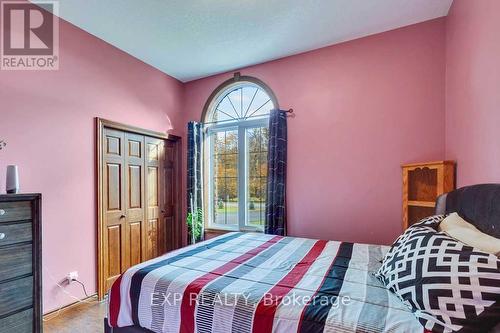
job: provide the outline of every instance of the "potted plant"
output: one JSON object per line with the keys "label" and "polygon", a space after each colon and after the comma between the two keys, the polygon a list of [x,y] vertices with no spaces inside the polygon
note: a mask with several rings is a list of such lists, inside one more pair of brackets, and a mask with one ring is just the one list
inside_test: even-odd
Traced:
{"label": "potted plant", "polygon": [[201,208],[199,208],[193,213],[189,212],[187,216],[187,221],[189,240],[190,243],[193,244],[203,239],[203,212]]}

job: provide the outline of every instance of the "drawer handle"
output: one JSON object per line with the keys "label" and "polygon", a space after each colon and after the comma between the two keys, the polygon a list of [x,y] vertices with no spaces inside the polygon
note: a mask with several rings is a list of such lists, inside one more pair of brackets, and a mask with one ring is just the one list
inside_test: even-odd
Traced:
{"label": "drawer handle", "polygon": [[0,216],[3,215],[5,215],[6,211],[4,209],[0,209]]}
{"label": "drawer handle", "polygon": [[5,239],[6,235],[5,233],[0,233],[0,240],[1,240]]}

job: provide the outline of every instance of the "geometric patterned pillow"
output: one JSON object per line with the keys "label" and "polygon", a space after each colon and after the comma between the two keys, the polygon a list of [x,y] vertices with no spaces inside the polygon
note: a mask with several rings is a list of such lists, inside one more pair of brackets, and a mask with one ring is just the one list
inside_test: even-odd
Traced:
{"label": "geometric patterned pillow", "polygon": [[381,266],[376,275],[388,289],[395,293],[413,312],[425,329],[437,332],[486,332],[500,322],[500,259],[492,255],[466,245],[434,229],[445,216],[435,216],[425,219],[407,229],[394,243],[386,255]]}
{"label": "geometric patterned pillow", "polygon": [[435,216],[430,216],[422,219],[418,222],[410,226],[411,227],[425,226],[430,227],[436,230],[437,230],[439,225],[447,216],[448,215],[433,215]]}

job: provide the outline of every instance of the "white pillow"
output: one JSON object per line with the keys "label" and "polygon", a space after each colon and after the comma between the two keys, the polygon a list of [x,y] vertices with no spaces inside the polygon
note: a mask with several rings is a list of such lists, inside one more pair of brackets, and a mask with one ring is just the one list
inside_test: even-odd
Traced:
{"label": "white pillow", "polygon": [[500,239],[495,238],[480,231],[476,227],[465,220],[456,213],[452,213],[445,218],[439,225],[438,230],[443,232],[467,245],[474,247],[488,253],[496,254],[498,258],[500,254]]}

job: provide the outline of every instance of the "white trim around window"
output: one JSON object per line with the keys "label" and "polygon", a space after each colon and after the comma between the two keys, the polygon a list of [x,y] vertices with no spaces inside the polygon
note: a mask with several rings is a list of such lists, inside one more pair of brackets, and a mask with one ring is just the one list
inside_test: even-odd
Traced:
{"label": "white trim around window", "polygon": [[[259,232],[263,231],[263,227],[253,226],[248,223],[248,214],[249,200],[247,183],[249,178],[248,171],[248,150],[247,129],[256,128],[268,127],[268,117],[261,117],[263,118],[253,119],[225,124],[215,124],[206,129],[205,142],[205,161],[208,161],[207,166],[207,178],[208,200],[205,201],[208,214],[205,215],[206,228],[211,229],[231,231],[250,231]],[[213,182],[214,176],[214,156],[213,134],[220,132],[229,131],[231,130],[237,130],[238,134],[238,224],[219,224],[215,223],[214,206],[214,186]]]}

